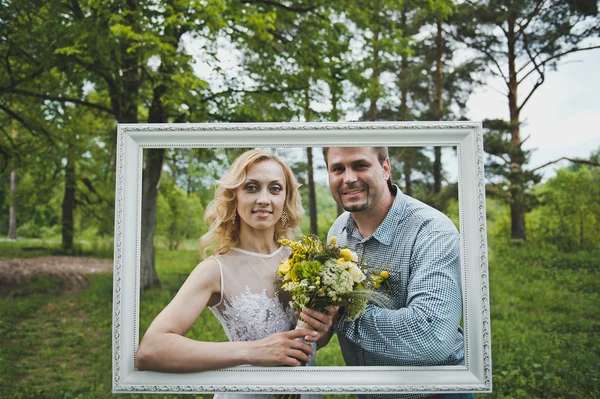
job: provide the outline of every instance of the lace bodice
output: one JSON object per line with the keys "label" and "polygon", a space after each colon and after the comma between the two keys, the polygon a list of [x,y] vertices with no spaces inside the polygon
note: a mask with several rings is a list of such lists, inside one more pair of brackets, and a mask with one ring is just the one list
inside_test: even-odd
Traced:
{"label": "lace bodice", "polygon": [[[219,319],[230,341],[247,341],[261,339],[274,333],[288,331],[294,328],[297,322],[296,313],[288,306],[289,298],[280,297],[276,289],[275,282],[277,269],[281,261],[290,256],[290,249],[282,246],[272,254],[267,255],[250,252],[235,248],[223,255],[214,256],[220,267],[221,275],[221,300],[217,305],[210,307],[215,316]],[[229,393],[227,394],[215,394],[213,399],[276,399],[276,395],[270,394],[243,394]],[[319,399],[320,395],[302,394],[300,399]],[[315,357],[311,356],[307,366],[315,365]],[[313,342],[313,350],[317,350]]]}
{"label": "lace bodice", "polygon": [[282,246],[273,253],[267,255],[250,252],[235,248],[223,255],[213,257],[219,263],[221,274],[221,301],[210,309],[220,321],[230,341],[244,341],[257,340],[278,332],[288,331],[296,326],[296,313],[290,308],[286,300],[280,298],[275,287],[275,281],[277,269],[281,261],[289,256],[290,252],[288,248]]}

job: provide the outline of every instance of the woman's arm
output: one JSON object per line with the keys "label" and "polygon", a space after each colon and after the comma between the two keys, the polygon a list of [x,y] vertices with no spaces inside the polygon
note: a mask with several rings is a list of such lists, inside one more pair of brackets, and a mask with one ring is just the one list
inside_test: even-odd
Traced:
{"label": "woman's arm", "polygon": [[212,370],[246,364],[261,366],[270,366],[283,365],[298,366],[308,361],[308,354],[312,354],[312,347],[295,338],[311,334],[310,330],[295,330],[274,334],[261,340],[244,342],[207,342],[197,341],[183,336],[189,329],[207,305],[214,305],[220,301],[220,272],[218,264],[214,259],[207,259],[198,265],[192,272],[173,299],[150,325],[139,346],[136,356],[136,369],[141,370],[148,370],[166,372],[192,372]]}

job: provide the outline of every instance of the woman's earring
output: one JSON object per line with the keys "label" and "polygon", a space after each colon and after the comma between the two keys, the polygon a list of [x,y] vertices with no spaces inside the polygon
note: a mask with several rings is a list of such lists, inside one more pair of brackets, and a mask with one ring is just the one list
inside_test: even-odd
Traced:
{"label": "woman's earring", "polygon": [[284,210],[282,213],[281,218],[280,218],[282,226],[285,227],[287,223],[288,219],[288,215],[286,211]]}
{"label": "woman's earring", "polygon": [[231,219],[233,225],[235,225],[236,222],[236,218],[237,212],[238,211],[234,210],[233,217]]}

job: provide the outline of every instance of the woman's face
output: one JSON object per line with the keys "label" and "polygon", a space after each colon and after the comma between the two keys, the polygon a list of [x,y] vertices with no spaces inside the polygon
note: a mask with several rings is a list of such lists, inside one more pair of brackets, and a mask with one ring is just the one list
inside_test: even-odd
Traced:
{"label": "woman's face", "polygon": [[239,216],[242,232],[247,227],[258,230],[263,230],[273,228],[280,218],[284,208],[286,196],[285,175],[282,167],[278,162],[271,160],[264,160],[253,164],[248,168],[246,179],[241,186],[236,189],[236,202],[237,212]]}

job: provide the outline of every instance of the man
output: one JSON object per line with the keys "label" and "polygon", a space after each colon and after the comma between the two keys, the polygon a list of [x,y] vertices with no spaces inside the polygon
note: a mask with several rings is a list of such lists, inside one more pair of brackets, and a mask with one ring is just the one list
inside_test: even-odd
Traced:
{"label": "man", "polygon": [[[464,364],[464,345],[463,332],[459,324],[462,316],[462,301],[460,268],[459,235],[453,223],[442,213],[402,193],[390,180],[391,170],[387,147],[332,147],[323,149],[332,196],[346,211],[332,225],[327,238],[336,236],[338,245],[351,248],[371,265],[388,269],[393,301],[392,309],[384,309],[369,303],[365,314],[348,323],[341,312],[333,327],[337,334],[346,364],[350,366],[424,366]],[[432,397],[437,398],[474,398],[473,393],[432,395],[431,394],[385,395],[385,397],[410,398]],[[383,395],[368,395],[365,397],[377,397]]]}

